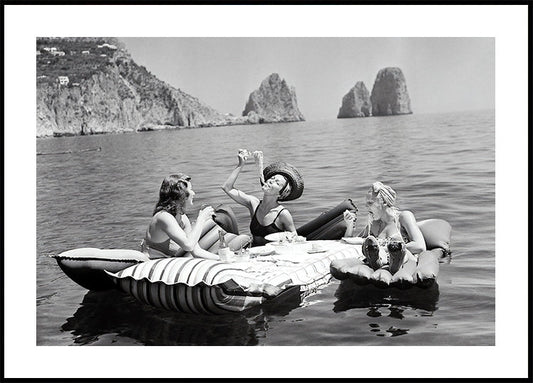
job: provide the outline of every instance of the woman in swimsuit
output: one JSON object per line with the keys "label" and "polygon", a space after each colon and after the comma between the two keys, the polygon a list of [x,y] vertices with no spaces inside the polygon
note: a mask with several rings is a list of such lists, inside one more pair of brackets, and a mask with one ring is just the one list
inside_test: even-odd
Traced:
{"label": "woman in swimsuit", "polygon": [[250,230],[253,237],[252,246],[258,246],[266,244],[265,236],[272,233],[287,231],[292,232],[296,236],[296,229],[290,212],[278,202],[294,198],[296,190],[292,187],[291,181],[286,175],[278,174],[273,174],[264,181],[262,165],[263,153],[259,151],[253,152],[256,165],[258,165],[262,185],[263,196],[262,200],[254,196],[249,195],[235,188],[234,184],[237,178],[245,164],[248,157],[251,153],[246,152],[248,151],[240,150],[238,156],[238,165],[232,172],[222,187],[225,193],[236,202],[248,208],[251,219]]}
{"label": "woman in swimsuit", "polygon": [[146,232],[142,245],[142,250],[152,258],[172,257],[182,254],[181,249],[191,253],[193,257],[212,259],[219,259],[218,255],[209,252],[201,248],[198,243],[204,226],[214,213],[214,209],[209,205],[199,212],[196,222],[192,225],[185,212],[193,206],[193,200],[195,193],[192,189],[190,177],[181,173],[164,178],[159,193],[159,200],[154,210],[153,216]]}
{"label": "woman in swimsuit", "polygon": [[[356,236],[361,238],[362,248],[365,258],[365,265],[360,266],[369,270],[362,270],[365,275],[369,275],[371,279],[394,281],[404,279],[411,281],[416,268],[417,255],[426,249],[425,241],[421,231],[416,224],[416,220],[412,212],[407,210],[401,211],[395,206],[396,193],[391,187],[376,181],[367,192],[368,221],[366,227]],[[344,219],[347,224],[345,236],[350,237],[354,234],[355,215],[347,211],[344,214]]]}

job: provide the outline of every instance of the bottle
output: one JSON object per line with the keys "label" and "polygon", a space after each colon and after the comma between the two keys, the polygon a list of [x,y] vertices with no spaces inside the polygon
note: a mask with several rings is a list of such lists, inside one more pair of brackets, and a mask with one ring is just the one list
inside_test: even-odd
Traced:
{"label": "bottle", "polygon": [[220,244],[219,242],[219,249],[222,249],[228,247],[225,240],[223,231],[222,230],[218,230]]}
{"label": "bottle", "polygon": [[218,254],[221,260],[223,261],[227,261],[230,256],[231,251],[228,246],[225,240],[224,234],[222,230],[219,230],[219,243]]}

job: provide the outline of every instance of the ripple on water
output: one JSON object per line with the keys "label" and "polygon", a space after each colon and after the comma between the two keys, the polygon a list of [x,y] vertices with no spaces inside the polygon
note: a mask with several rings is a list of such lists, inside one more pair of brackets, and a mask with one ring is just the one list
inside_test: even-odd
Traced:
{"label": "ripple on water", "polygon": [[[37,140],[37,151],[50,152],[74,147],[80,149],[101,146],[100,152],[63,156],[37,156],[37,344],[42,345],[90,344],[95,345],[488,345],[494,344],[494,260],[495,252],[494,113],[478,112],[327,121],[154,132],[138,134],[73,137]],[[242,232],[248,232],[249,215],[246,209],[236,205],[219,189],[236,163],[236,150],[241,147],[264,150],[266,163],[283,159],[298,167],[305,180],[305,190],[301,200],[286,202],[298,227],[349,196],[360,207],[360,218],[365,215],[365,195],[369,185],[377,180],[389,183],[397,190],[399,207],[413,211],[418,219],[443,218],[452,224],[452,259],[441,265],[437,288],[427,290],[379,291],[334,280],[317,294],[302,302],[294,295],[286,302],[220,318],[191,316],[157,310],[118,293],[95,294],[79,287],[63,274],[53,259],[42,256],[80,247],[137,248],[157,198],[157,191],[164,176],[178,171],[191,174],[196,192],[194,218],[201,203],[231,203]],[[243,170],[236,185],[243,190],[257,196],[258,184],[254,167],[250,165]]]}

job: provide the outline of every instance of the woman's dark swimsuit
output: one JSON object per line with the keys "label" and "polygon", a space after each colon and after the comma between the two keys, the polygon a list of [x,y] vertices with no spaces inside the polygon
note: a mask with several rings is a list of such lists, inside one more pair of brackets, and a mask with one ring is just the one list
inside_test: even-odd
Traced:
{"label": "woman's dark swimsuit", "polygon": [[260,246],[266,244],[267,242],[264,237],[269,234],[280,232],[284,230],[276,226],[275,222],[281,213],[286,208],[282,208],[277,215],[271,224],[265,226],[261,225],[257,219],[256,215],[257,211],[257,207],[250,223],[250,231],[253,237],[253,246]]}

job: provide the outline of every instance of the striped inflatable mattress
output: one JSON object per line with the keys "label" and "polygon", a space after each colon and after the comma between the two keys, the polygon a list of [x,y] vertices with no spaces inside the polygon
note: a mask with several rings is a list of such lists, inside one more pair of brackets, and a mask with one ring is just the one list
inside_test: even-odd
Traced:
{"label": "striped inflatable mattress", "polygon": [[[269,255],[258,255],[245,262],[228,263],[198,258],[168,258],[152,260],[134,265],[117,272],[108,272],[114,282],[121,289],[142,302],[164,309],[187,313],[220,314],[230,312],[242,311],[275,297],[287,289],[298,285],[301,293],[306,296],[331,280],[330,265],[333,260],[358,257],[362,257],[361,246],[352,245],[330,240],[276,246]],[[254,252],[260,252],[260,248],[254,248]]]}

